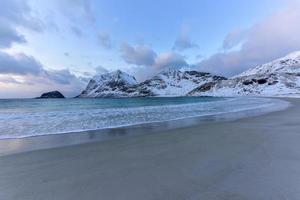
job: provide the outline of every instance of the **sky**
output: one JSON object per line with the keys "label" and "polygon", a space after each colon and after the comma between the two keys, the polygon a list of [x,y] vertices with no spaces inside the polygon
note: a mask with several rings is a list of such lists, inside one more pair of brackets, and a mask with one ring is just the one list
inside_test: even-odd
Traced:
{"label": "sky", "polygon": [[134,76],[141,82],[166,68],[183,68],[209,72],[228,77],[235,75],[253,66],[265,63],[294,51],[300,50],[300,0],[159,0],[42,0],[0,0],[0,98],[28,98],[38,96],[43,92],[58,90],[69,97],[76,96],[83,90],[90,78],[98,74],[120,69]]}

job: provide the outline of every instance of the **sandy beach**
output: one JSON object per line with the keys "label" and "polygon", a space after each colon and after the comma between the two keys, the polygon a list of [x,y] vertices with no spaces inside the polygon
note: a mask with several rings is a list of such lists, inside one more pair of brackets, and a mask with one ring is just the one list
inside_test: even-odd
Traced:
{"label": "sandy beach", "polygon": [[[138,134],[128,137],[104,141],[97,141],[89,143],[9,154],[0,156],[0,199],[7,200],[57,200],[92,199],[115,200],[161,200],[205,199],[210,200],[280,200],[284,199],[295,200],[300,200],[300,99],[284,99],[292,103],[291,107],[286,110],[232,121],[215,121],[172,129],[157,131],[152,130],[152,134]],[[26,144],[26,140],[18,140],[18,145]],[[135,130],[147,132],[151,130],[141,128]],[[0,144],[2,151],[5,147],[3,140]],[[119,134],[116,128],[115,134]]]}

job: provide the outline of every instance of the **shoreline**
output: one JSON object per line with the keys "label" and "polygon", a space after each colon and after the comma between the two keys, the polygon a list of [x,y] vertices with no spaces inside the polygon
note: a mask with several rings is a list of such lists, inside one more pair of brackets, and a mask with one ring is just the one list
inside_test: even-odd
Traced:
{"label": "shoreline", "polygon": [[[33,102],[27,102],[23,108],[23,102],[16,102],[21,108],[10,110],[11,105],[8,103],[8,110],[4,109],[4,113],[1,112],[0,129],[0,139],[10,139],[31,137],[35,136],[52,135],[89,131],[100,130],[112,128],[126,127],[136,125],[169,121],[195,117],[202,117],[224,113],[253,110],[275,108],[284,106],[280,100],[267,98],[244,97],[228,98],[218,98],[212,97],[208,99],[200,97],[201,98],[181,98],[177,99],[169,98],[158,98],[161,100],[149,100],[139,99],[132,102],[132,100],[117,102],[119,104],[125,104],[122,106],[118,107],[115,102],[111,104],[106,100],[96,99],[90,102],[85,100],[67,103],[51,102],[50,106],[46,103],[38,104],[32,107]],[[80,109],[71,107],[78,104]],[[134,102],[139,106],[131,106]],[[94,105],[100,103],[100,108]],[[103,106],[103,103],[111,105],[109,106]],[[60,109],[53,109],[56,105]],[[26,111],[28,105],[31,108]],[[128,103],[129,107],[123,106]],[[66,110],[61,108],[66,106]],[[20,127],[15,125],[20,123]],[[46,106],[45,110],[41,108]],[[24,109],[24,114],[21,110]],[[47,105],[50,107],[49,111]]]}
{"label": "shoreline", "polygon": [[147,200],[168,199],[176,200],[189,199],[231,200],[236,199],[255,199],[259,200],[270,199],[278,200],[285,199],[300,199],[300,190],[298,186],[300,182],[300,123],[300,99],[286,99],[294,105],[288,109],[258,116],[228,121],[209,122],[203,124],[160,131],[149,128],[154,134],[144,134],[131,137],[125,137],[119,140],[110,140],[27,152],[4,156],[0,156],[0,199],[12,200],[43,199],[101,199],[110,200],[143,199]]}
{"label": "shoreline", "polygon": [[[180,128],[203,125],[206,123],[215,123],[227,121],[232,121],[240,119],[254,117],[284,110],[289,108],[291,105],[287,98],[275,98],[278,102],[275,103],[281,104],[280,107],[269,106],[250,108],[229,112],[225,112],[195,116],[169,120],[135,124],[109,128],[85,130],[81,131],[75,131],[63,133],[44,134],[21,137],[3,138],[0,139],[0,156],[13,154],[31,151],[61,147],[67,146],[78,145],[93,142],[98,142],[117,139],[121,139],[127,137],[137,136],[147,134],[154,134],[152,133],[167,131]],[[260,97],[264,99],[272,99],[272,98],[268,98]],[[146,133],[141,134],[140,132],[145,132],[146,129]]]}

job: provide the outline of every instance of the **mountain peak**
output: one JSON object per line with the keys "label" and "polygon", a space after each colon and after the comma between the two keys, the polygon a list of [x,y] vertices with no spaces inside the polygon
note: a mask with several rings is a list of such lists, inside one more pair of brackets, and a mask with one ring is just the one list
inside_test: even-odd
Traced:
{"label": "mountain peak", "polygon": [[108,97],[117,96],[114,94],[118,94],[120,96],[124,96],[124,90],[129,87],[136,85],[138,83],[134,77],[120,70],[115,70],[117,71],[114,71],[98,75],[97,75],[91,79],[86,88],[79,96],[80,97]]}
{"label": "mountain peak", "polygon": [[99,84],[104,84],[106,82],[110,82],[112,81],[117,82],[121,82],[125,85],[133,85],[137,84],[136,78],[128,74],[127,73],[120,70],[115,70],[117,71],[108,72],[103,74],[97,75],[92,79],[97,82]]}

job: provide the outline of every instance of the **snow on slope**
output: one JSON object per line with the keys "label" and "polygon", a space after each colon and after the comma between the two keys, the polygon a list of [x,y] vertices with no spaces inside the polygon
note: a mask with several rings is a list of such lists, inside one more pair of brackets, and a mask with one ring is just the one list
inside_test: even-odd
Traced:
{"label": "snow on slope", "polygon": [[187,95],[196,96],[239,96],[243,95],[262,96],[300,96],[300,52],[295,52],[284,57],[263,65],[260,65],[229,79],[223,77],[196,71],[186,71],[171,69],[165,70],[152,78],[141,83],[137,83],[134,77],[118,70],[118,71],[100,75],[93,78],[79,97],[123,97],[146,96],[183,96]]}
{"label": "snow on slope", "polygon": [[184,96],[192,90],[197,87],[201,85],[213,81],[226,79],[224,77],[216,76],[209,73],[206,73],[194,71],[182,71],[173,69],[169,69],[163,71],[157,75],[150,79],[138,84],[133,76],[131,76],[123,72],[119,71],[103,74],[99,76],[94,77],[89,83],[86,89],[82,93],[79,97],[127,97],[150,96]]}
{"label": "snow on slope", "polygon": [[140,91],[146,91],[153,96],[184,96],[192,90],[197,87],[208,82],[216,80],[221,80],[225,79],[224,77],[216,76],[209,73],[205,73],[196,71],[184,71],[172,69],[167,69],[150,79],[144,82],[139,85]]}
{"label": "snow on slope", "polygon": [[251,75],[277,73],[300,73],[300,51],[298,51],[290,54],[284,57],[271,62],[266,64],[260,65],[242,73],[236,77],[250,76]]}
{"label": "snow on slope", "polygon": [[269,63],[255,67],[244,72],[239,75],[224,81],[213,82],[199,87],[189,93],[189,95],[198,96],[206,95],[211,96],[235,96],[242,95],[265,96],[300,96],[300,52],[295,52],[285,57],[281,58]]}
{"label": "snow on slope", "polygon": [[120,97],[127,96],[127,91],[126,93],[127,88],[137,84],[137,83],[136,79],[132,76],[131,76],[126,73],[119,70],[116,71],[107,73],[96,76],[92,79],[91,79],[86,88],[79,96],[80,97]]}

